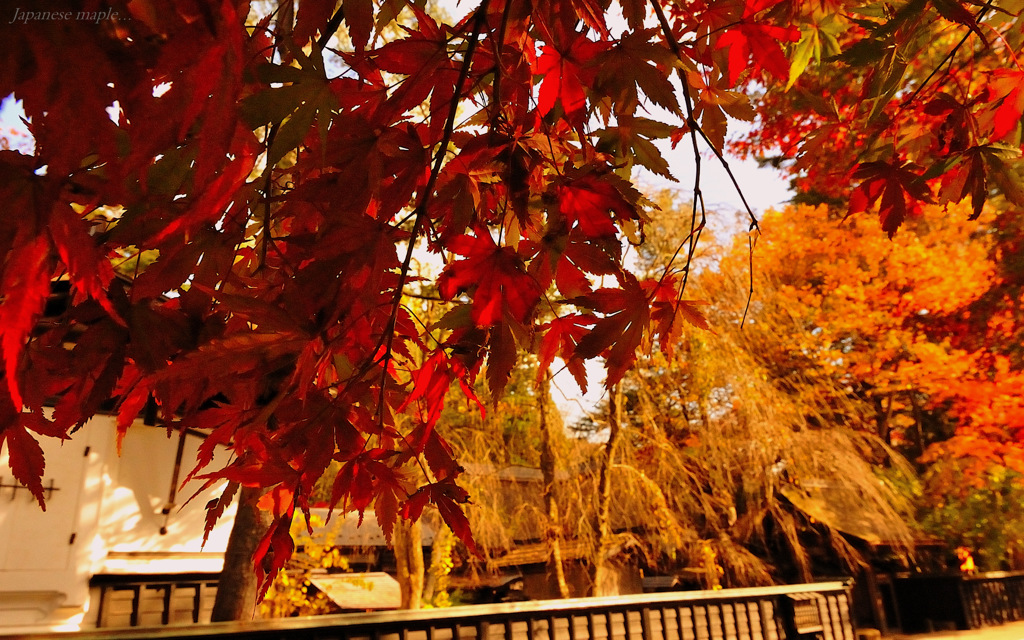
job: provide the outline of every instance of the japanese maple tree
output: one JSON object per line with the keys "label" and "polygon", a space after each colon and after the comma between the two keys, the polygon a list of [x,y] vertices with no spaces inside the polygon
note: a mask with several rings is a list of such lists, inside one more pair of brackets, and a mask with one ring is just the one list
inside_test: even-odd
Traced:
{"label": "japanese maple tree", "polygon": [[787,79],[775,75],[757,106],[758,118],[751,137],[735,142],[736,151],[769,157],[792,172],[796,188],[814,200],[844,203],[849,213],[859,213],[876,205],[883,228],[891,235],[924,204],[960,202],[969,197],[973,204],[972,217],[980,216],[984,204],[996,191],[1018,206],[1024,206],[1020,175],[1021,120],[1024,110],[1021,7],[1013,3],[944,1],[899,4],[838,2],[827,6],[785,7],[799,25],[800,39],[790,50],[792,63]]}
{"label": "japanese maple tree", "polygon": [[[199,429],[209,434],[192,475],[231,482],[210,513],[220,513],[238,486],[266,488],[262,504],[275,518],[255,558],[265,586],[291,551],[291,519],[331,460],[341,463],[331,501],[345,509],[373,511],[387,534],[398,517],[415,518],[430,503],[471,547],[458,466],[436,422],[449,386],[470,383],[484,369],[493,397],[499,397],[521,350],[539,351],[545,368],[557,357],[578,375],[586,359],[604,357],[609,387],[622,377],[640,348],[704,319],[684,300],[685,264],[678,262],[650,281],[639,280],[622,260],[626,242],[642,242],[647,203],[630,181],[632,165],[670,173],[653,139],[708,145],[719,157],[729,117],[750,117],[753,88],[795,78],[808,66],[807,33],[838,52],[884,78],[882,95],[902,95],[902,77],[862,50],[920,42],[939,23],[956,25],[1006,64],[988,66],[975,81],[992,86],[982,99],[969,92],[929,109],[934,119],[973,109],[986,125],[936,158],[936,177],[966,174],[977,186],[976,157],[988,169],[1019,130],[1020,104],[1010,27],[992,27],[993,2],[974,13],[958,0],[907,3],[888,16],[873,4],[723,0],[688,3],[621,1],[624,30],[608,19],[611,7],[601,0],[482,0],[456,25],[437,21],[416,1],[304,0],[254,12],[246,0],[168,3],[134,0],[103,4],[109,20],[12,20],[0,25],[0,93],[22,100],[35,146],[32,154],[0,150],[0,193],[11,214],[0,237],[0,353],[3,359],[0,440],[8,446],[13,474],[42,501],[40,436],[66,438],[115,397],[121,432],[149,405],[170,429]],[[911,158],[893,155],[860,163],[864,204],[881,199],[887,229],[900,217],[896,196],[926,199]],[[402,301],[416,279],[432,285],[451,309],[435,326],[427,327]],[[54,281],[71,284],[67,308],[42,322]],[[444,266],[435,278],[410,268],[417,250],[430,251]],[[236,455],[226,469],[207,468],[215,446],[230,446]],[[823,12],[843,15],[844,36],[832,36]],[[985,195],[974,185],[947,189],[953,195]],[[73,8],[95,12],[101,3],[85,0]],[[919,137],[894,128],[901,145]],[[695,215],[689,253],[702,229]],[[926,6],[927,19],[908,19]]]}

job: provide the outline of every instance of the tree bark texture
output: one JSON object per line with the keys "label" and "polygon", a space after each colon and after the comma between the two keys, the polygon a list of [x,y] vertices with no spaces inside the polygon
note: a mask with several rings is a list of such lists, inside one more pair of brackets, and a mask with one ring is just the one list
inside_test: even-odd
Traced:
{"label": "tree bark texture", "polygon": [[411,522],[400,518],[396,524],[394,532],[393,546],[396,559],[397,577],[400,587],[402,609],[421,609],[424,586],[424,577],[425,569],[422,545],[422,526],[419,520]]}
{"label": "tree bark texture", "polygon": [[548,419],[548,390],[546,376],[544,384],[538,391],[538,405],[541,427],[541,450],[540,461],[544,485],[543,494],[547,518],[547,541],[549,549],[549,563],[554,573],[560,597],[564,599],[571,596],[566,580],[561,548],[562,526],[555,491],[555,473],[558,465],[553,445],[553,421]]}
{"label": "tree bark texture", "polygon": [[608,412],[609,437],[606,443],[599,473],[598,502],[594,529],[597,547],[591,568],[592,596],[614,595],[611,583],[612,570],[610,554],[611,540],[610,506],[611,498],[611,474],[616,448],[621,437],[621,412],[622,392],[620,384],[616,384],[609,393]]}
{"label": "tree bark texture", "polygon": [[256,505],[262,494],[262,489],[255,487],[242,487],[239,493],[237,514],[229,538],[211,617],[213,622],[224,621],[254,619],[256,610],[257,585],[253,562],[253,553],[269,526],[269,516]]}

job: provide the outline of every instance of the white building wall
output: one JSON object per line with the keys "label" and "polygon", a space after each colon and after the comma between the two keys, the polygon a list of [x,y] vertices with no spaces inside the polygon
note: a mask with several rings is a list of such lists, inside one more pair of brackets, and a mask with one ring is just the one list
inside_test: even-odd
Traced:
{"label": "white building wall", "polygon": [[[120,457],[116,450],[116,429],[114,417],[96,417],[66,442],[40,437],[46,460],[43,487],[53,487],[44,513],[27,490],[13,487],[18,484],[10,474],[6,449],[0,452],[0,634],[55,630],[75,630],[95,626],[97,601],[89,588],[89,579],[96,574],[152,575],[219,571],[234,515],[233,507],[221,519],[203,549],[202,542],[206,503],[222,491],[223,481],[184,504],[203,483],[195,480],[177,490],[176,504],[166,516],[163,512],[169,498],[179,435],[167,436],[166,429],[146,426],[139,422],[128,430]],[[179,478],[179,485],[195,464],[200,437],[186,434]],[[212,467],[225,463],[223,456]]]}

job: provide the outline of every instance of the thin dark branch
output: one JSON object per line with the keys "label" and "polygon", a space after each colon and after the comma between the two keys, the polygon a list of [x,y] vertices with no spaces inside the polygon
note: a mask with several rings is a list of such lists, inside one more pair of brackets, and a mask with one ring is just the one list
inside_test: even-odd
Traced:
{"label": "thin dark branch", "polygon": [[[690,130],[690,138],[694,156],[695,172],[690,232],[684,243],[688,243],[686,262],[683,269],[683,276],[676,303],[676,313],[688,283],[693,259],[699,238],[706,224],[706,215],[701,188],[702,165],[698,142],[697,133],[700,129],[693,115],[693,100],[687,78],[680,69],[678,75],[684,94],[684,103],[686,111],[686,123]],[[680,46],[673,36],[665,13],[658,0],[652,0],[652,4],[668,44],[674,55],[681,60],[682,52]],[[701,218],[699,225],[696,220],[699,207]],[[666,267],[666,273],[671,265],[671,261]],[[673,258],[678,254],[678,248]]]}
{"label": "thin dark branch", "polygon": [[[752,228],[757,228],[758,221],[747,201],[741,187],[721,151],[715,146],[692,116],[692,97],[689,85],[682,70],[677,70],[683,88],[687,111],[687,124],[691,129],[691,137],[694,141],[695,153],[696,153],[695,135],[700,135],[726,171],[743,203],[751,222]],[[659,20],[666,41],[670,49],[676,57],[682,59],[682,51],[680,45],[673,35],[665,13],[658,0],[652,0],[652,5]],[[699,168],[699,155],[696,159]]]}
{"label": "thin dark branch", "polygon": [[754,229],[748,230],[748,245],[749,249],[748,258],[749,262],[748,266],[749,280],[749,286],[748,295],[741,320],[740,327],[742,329],[750,307],[754,290],[753,277],[754,269],[753,262],[754,248],[756,244],[757,236],[754,235]]}
{"label": "thin dark branch", "polygon": [[502,50],[504,46],[508,23],[510,16],[510,10],[513,3],[512,0],[507,0],[503,9],[502,17],[497,37],[494,40],[494,59],[495,57],[494,79],[492,87],[492,102],[493,106],[492,121],[492,128],[497,121],[501,110],[500,91],[502,74],[501,59]]}
{"label": "thin dark branch", "polygon": [[[271,242],[271,192],[274,167],[268,166],[265,169],[266,174],[262,193],[263,197],[264,206],[262,226],[263,241],[260,247],[260,260],[258,269],[262,269],[265,265],[269,243]],[[268,130],[265,140],[265,147],[268,160],[278,128],[278,123],[274,123]]]}
{"label": "thin dark branch", "polygon": [[403,297],[427,301],[436,302],[447,302],[447,300],[436,295],[429,295],[413,293],[406,291],[403,293]]}
{"label": "thin dark branch", "polygon": [[325,50],[330,39],[336,32],[345,16],[344,11],[344,3],[337,8],[337,9],[325,26],[316,44],[321,51]]}
{"label": "thin dark branch", "polygon": [[[935,67],[912,94],[899,105],[901,109],[912,103],[935,76],[948,61],[952,65],[952,59],[969,38],[973,31],[969,29],[963,37]],[[989,0],[978,12],[974,18],[976,23],[982,19],[985,13],[991,8],[992,0]]]}
{"label": "thin dark branch", "polygon": [[442,167],[448,146],[453,136],[462,87],[468,77],[472,58],[484,23],[489,0],[484,0],[478,8],[473,30],[468,42],[445,124],[441,140],[436,152],[431,173],[426,184],[422,190],[415,211],[415,219],[408,243],[407,251],[402,264],[392,303],[392,311],[383,335],[384,353],[380,361],[382,369],[378,408],[378,421],[382,429],[388,373],[388,364],[392,357],[392,350],[397,319],[405,284],[407,282],[416,242],[422,226],[427,217],[427,206]]}
{"label": "thin dark branch", "polygon": [[[684,269],[683,280],[677,299],[677,307],[681,300],[687,284],[696,247],[706,222],[706,211],[700,186],[701,170],[701,161],[697,141],[698,135],[702,138],[725,170],[742,202],[750,220],[749,231],[759,230],[759,223],[746,198],[744,192],[722,152],[713,143],[696,121],[693,115],[693,99],[688,81],[682,69],[678,69],[677,74],[683,89],[687,119],[695,160],[695,174],[694,199],[691,217],[691,229],[687,259]],[[658,19],[666,41],[671,51],[677,58],[682,59],[682,50],[671,29],[670,25],[659,0],[650,0]],[[696,213],[699,205],[701,213],[701,223],[696,226]],[[751,252],[751,290],[753,281],[752,258]],[[751,299],[748,297],[747,309]],[[745,308],[744,319],[747,312]]]}

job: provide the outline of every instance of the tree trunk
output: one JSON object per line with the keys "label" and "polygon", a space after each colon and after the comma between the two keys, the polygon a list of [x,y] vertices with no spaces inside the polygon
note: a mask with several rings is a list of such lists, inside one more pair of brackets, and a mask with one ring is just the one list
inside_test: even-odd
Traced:
{"label": "tree trunk", "polygon": [[214,622],[235,620],[254,619],[256,610],[257,585],[253,562],[253,553],[269,526],[269,516],[256,505],[263,491],[258,487],[242,487],[239,493],[237,514],[230,534],[211,617]]}
{"label": "tree trunk", "polygon": [[570,594],[565,575],[561,549],[562,529],[559,511],[555,493],[555,475],[557,467],[556,455],[553,446],[552,421],[548,419],[547,401],[548,397],[547,376],[538,390],[538,407],[540,416],[541,436],[541,448],[540,463],[544,484],[543,495],[547,517],[547,533],[546,537],[549,549],[549,563],[554,572],[560,597],[564,599],[569,598]]}
{"label": "tree trunk", "polygon": [[605,447],[599,475],[597,515],[594,524],[595,537],[597,541],[596,553],[591,566],[592,595],[596,597],[607,595],[616,595],[610,587],[611,569],[610,555],[611,537],[610,509],[611,495],[611,474],[615,451],[621,436],[621,407],[622,397],[621,384],[616,384],[610,392],[608,406],[609,439]]}
{"label": "tree trunk", "polygon": [[877,434],[887,445],[891,443],[891,420],[894,404],[894,393],[890,392],[886,397],[886,403],[883,409],[883,403],[881,398],[876,395],[873,399],[876,411],[876,416]]}
{"label": "tree trunk", "polygon": [[914,438],[916,453],[914,460],[915,464],[920,468],[922,465],[916,461],[923,456],[925,451],[925,447],[923,431],[923,411],[920,403],[914,391],[908,393],[912,406],[914,421]]}
{"label": "tree trunk", "polygon": [[435,534],[430,553],[431,560],[429,575],[425,580],[424,593],[425,600],[438,608],[450,606],[447,590],[448,586],[448,578],[451,567],[451,555],[454,542],[454,535],[446,524],[440,522]]}
{"label": "tree trunk", "polygon": [[397,577],[400,587],[402,609],[421,609],[424,586],[424,559],[422,545],[422,526],[419,520],[411,522],[400,518],[396,524],[394,532],[393,546],[396,559]]}

